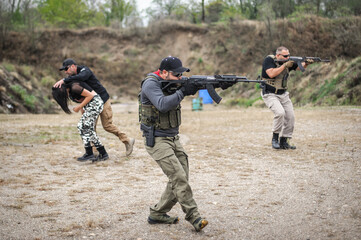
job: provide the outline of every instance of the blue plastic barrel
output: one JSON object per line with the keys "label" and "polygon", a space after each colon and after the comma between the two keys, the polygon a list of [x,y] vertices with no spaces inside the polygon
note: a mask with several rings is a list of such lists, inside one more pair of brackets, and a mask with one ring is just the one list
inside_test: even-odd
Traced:
{"label": "blue plastic barrel", "polygon": [[213,101],[208,92],[207,89],[201,89],[203,90],[199,90],[199,97],[203,99],[203,104],[212,104],[213,102]]}

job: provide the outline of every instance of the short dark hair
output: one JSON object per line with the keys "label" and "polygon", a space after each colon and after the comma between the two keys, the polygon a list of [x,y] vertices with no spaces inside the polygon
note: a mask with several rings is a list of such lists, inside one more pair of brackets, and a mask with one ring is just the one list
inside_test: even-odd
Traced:
{"label": "short dark hair", "polygon": [[70,114],[71,114],[71,112],[68,106],[68,102],[69,98],[65,84],[62,84],[60,88],[56,87],[53,87],[52,89],[52,93],[53,97],[55,100],[60,106],[65,113]]}

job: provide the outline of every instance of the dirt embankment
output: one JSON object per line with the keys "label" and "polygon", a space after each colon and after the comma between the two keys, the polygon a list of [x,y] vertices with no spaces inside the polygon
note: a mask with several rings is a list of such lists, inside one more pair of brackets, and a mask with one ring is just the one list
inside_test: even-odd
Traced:
{"label": "dirt embankment", "polygon": [[[31,82],[32,90],[26,89],[28,95],[41,95],[31,93],[36,89],[40,90],[48,101],[51,83],[63,77],[58,70],[64,58],[73,57],[78,63],[89,66],[104,84],[114,99],[135,98],[138,92],[141,79],[149,72],[157,69],[162,58],[169,55],[178,56],[183,60],[184,64],[192,69],[191,74],[230,74],[245,75],[251,78],[255,78],[259,75],[263,58],[274,51],[277,46],[285,44],[291,51],[292,55],[301,56],[318,56],[324,58],[332,58],[332,65],[340,58],[350,61],[361,55],[361,18],[357,17],[332,20],[313,17],[306,17],[298,21],[280,20],[273,22],[269,25],[254,21],[245,21],[207,26],[192,25],[183,23],[166,21],[154,24],[144,29],[128,29],[123,32],[116,32],[103,28],[96,28],[80,30],[47,30],[34,33],[31,41],[23,33],[11,33],[5,48],[0,50],[1,61],[15,65],[13,71],[5,68],[8,72],[15,71],[26,81]],[[25,111],[20,107],[14,112],[48,112],[51,110],[38,110],[34,107],[29,109],[25,104]],[[1,91],[1,104],[6,111],[4,94],[11,91],[7,86],[5,91]],[[313,75],[313,81],[326,82],[321,73]],[[10,85],[18,84],[20,78],[10,77],[6,78]],[[232,94],[239,98],[247,91],[242,88]],[[7,98],[22,99],[20,94],[13,94]],[[19,105],[24,105],[24,101],[16,100]],[[21,68],[30,69],[22,72]],[[40,97],[38,102],[45,102]],[[27,87],[21,84],[22,89]]]}

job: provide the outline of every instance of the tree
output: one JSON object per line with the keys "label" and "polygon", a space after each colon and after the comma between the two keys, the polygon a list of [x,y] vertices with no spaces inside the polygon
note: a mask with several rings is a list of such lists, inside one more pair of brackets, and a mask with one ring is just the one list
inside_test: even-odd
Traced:
{"label": "tree", "polygon": [[32,0],[8,0],[4,1],[0,1],[0,46],[5,49],[7,38],[8,32],[14,30],[23,30],[27,33],[30,38],[30,41],[33,41],[35,26],[37,20],[37,16],[36,9],[32,5]]}
{"label": "tree", "polygon": [[205,13],[204,0],[202,0],[201,4],[202,10],[202,19],[201,17],[203,24],[205,21]]}
{"label": "tree", "polygon": [[187,16],[190,20],[192,24],[193,23],[196,24],[202,21],[202,7],[201,3],[197,0],[189,0],[189,3],[185,9]]}
{"label": "tree", "polygon": [[76,28],[80,27],[87,26],[90,21],[92,17],[92,13],[89,8],[83,0],[40,0],[39,7],[39,11],[41,15],[44,20],[52,25],[59,27],[63,27]]}
{"label": "tree", "polygon": [[291,14],[295,9],[295,4],[294,0],[284,0],[274,1],[271,3],[272,2],[268,0],[268,3],[265,4],[272,4],[272,8],[276,18],[284,18]]}
{"label": "tree", "polygon": [[219,0],[215,0],[211,2],[206,7],[208,13],[208,17],[207,17],[210,22],[216,22],[220,20],[221,16],[222,13],[224,8],[224,4],[223,1]]}
{"label": "tree", "polygon": [[149,15],[154,19],[159,19],[165,17],[170,17],[176,9],[181,7],[181,1],[179,0],[153,0],[152,3],[153,3],[153,7],[148,8],[147,11],[148,15]]}
{"label": "tree", "polygon": [[106,23],[108,26],[111,20],[116,21],[119,23],[119,27],[121,28],[126,24],[127,18],[128,18],[136,12],[136,5],[134,1],[135,0],[128,0],[130,1],[122,0],[108,0],[108,2],[105,6],[110,9],[106,11],[107,19],[107,23]]}

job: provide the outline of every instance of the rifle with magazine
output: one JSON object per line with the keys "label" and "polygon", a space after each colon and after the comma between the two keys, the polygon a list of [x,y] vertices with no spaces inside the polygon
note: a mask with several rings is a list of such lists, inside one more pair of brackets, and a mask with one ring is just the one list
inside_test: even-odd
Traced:
{"label": "rifle with magazine", "polygon": [[302,66],[302,62],[305,62],[309,64],[316,62],[330,62],[330,60],[326,59],[322,59],[318,57],[305,57],[291,56],[287,59],[283,60],[274,60],[277,62],[283,62],[292,61],[296,62],[301,71],[304,72],[305,70],[306,69]]}
{"label": "rifle with magazine", "polygon": [[215,88],[222,88],[223,90],[228,88],[239,82],[244,82],[265,83],[266,81],[258,79],[256,80],[250,80],[243,76],[229,75],[215,75],[211,76],[203,75],[195,75],[188,77],[183,77],[179,80],[161,80],[162,86],[162,90],[171,93],[185,85],[191,85],[199,90],[203,89],[207,89],[209,94],[214,101],[219,104],[222,99],[215,90]]}

